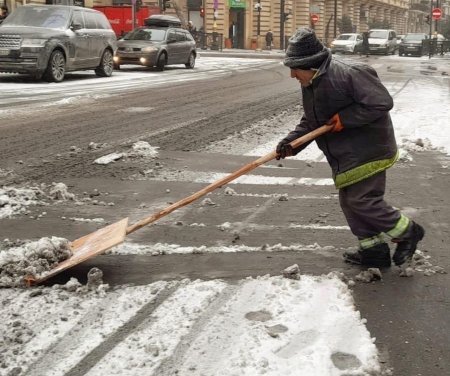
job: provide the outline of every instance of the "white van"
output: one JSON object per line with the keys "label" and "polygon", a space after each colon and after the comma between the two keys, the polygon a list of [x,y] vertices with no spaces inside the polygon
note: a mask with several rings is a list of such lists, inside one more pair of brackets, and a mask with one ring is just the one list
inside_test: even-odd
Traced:
{"label": "white van", "polygon": [[397,48],[397,39],[395,30],[385,29],[370,29],[369,32],[369,53],[379,53],[387,55],[390,53],[394,54]]}

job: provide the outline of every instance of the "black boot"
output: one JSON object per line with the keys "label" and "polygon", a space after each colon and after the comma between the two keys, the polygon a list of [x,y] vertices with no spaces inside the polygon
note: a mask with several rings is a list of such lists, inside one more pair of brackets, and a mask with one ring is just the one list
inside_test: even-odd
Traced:
{"label": "black boot", "polygon": [[354,252],[344,252],[343,257],[344,257],[344,261],[355,264],[370,267],[388,267],[391,265],[390,250],[388,244],[382,243],[374,246],[370,248],[364,249],[360,249]]}
{"label": "black boot", "polygon": [[410,225],[405,234],[401,238],[392,239],[392,242],[398,243],[393,257],[395,265],[399,266],[408,261],[412,258],[416,250],[418,242],[422,240],[425,234],[423,227],[412,221]]}

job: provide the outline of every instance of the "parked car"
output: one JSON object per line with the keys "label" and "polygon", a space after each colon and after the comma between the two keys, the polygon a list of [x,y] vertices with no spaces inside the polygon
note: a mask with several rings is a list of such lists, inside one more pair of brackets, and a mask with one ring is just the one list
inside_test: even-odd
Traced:
{"label": "parked car", "polygon": [[429,44],[426,45],[423,43],[429,39],[429,35],[424,33],[407,33],[400,43],[399,48],[399,56],[410,55],[414,55],[421,56],[427,52]]}
{"label": "parked car", "polygon": [[155,67],[162,72],[167,65],[180,64],[184,64],[186,68],[190,69],[194,68],[197,55],[196,48],[196,43],[189,31],[182,28],[179,19],[176,23],[173,16],[168,16],[154,15],[145,20],[146,26],[137,28],[126,35],[118,41],[118,48],[114,57],[114,67],[120,70],[120,66],[125,64],[138,65],[149,67]]}
{"label": "parked car", "polygon": [[357,33],[344,33],[339,35],[336,39],[331,42],[330,47],[332,53],[340,52],[345,53],[350,53],[354,54],[362,51],[362,43],[363,39],[361,34]]}
{"label": "parked car", "polygon": [[113,55],[116,48],[116,37],[109,22],[103,13],[91,9],[74,6],[52,5],[27,5],[16,8],[3,22],[0,26],[0,72],[12,72],[29,74],[38,79],[43,78],[50,82],[62,82],[67,71],[94,69],[96,74],[103,77],[111,76],[113,69]]}
{"label": "parked car", "polygon": [[369,53],[381,53],[387,55],[390,53],[394,54],[397,48],[397,39],[396,34],[394,30],[384,29],[370,29],[369,32]]}

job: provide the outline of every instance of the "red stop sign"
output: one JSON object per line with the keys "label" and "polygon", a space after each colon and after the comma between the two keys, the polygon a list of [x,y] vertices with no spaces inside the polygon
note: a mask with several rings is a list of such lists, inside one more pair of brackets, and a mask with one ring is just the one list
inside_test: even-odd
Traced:
{"label": "red stop sign", "polygon": [[319,16],[316,14],[311,14],[311,20],[313,24],[316,24],[319,20]]}
{"label": "red stop sign", "polygon": [[439,8],[434,8],[432,11],[432,17],[434,20],[438,20],[441,19],[442,15],[442,10]]}

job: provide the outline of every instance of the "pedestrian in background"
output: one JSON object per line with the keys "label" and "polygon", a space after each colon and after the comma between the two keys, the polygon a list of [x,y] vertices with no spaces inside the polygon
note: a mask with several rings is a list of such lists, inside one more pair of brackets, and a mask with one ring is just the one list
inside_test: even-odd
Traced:
{"label": "pedestrian in background", "polygon": [[362,44],[362,49],[364,55],[365,53],[366,57],[369,57],[369,33],[368,31],[364,31],[362,35],[363,39]]}
{"label": "pedestrian in background", "polygon": [[359,246],[357,251],[343,253],[345,261],[370,267],[386,267],[391,265],[390,249],[385,238],[386,234],[396,245],[393,260],[396,265],[401,265],[410,260],[425,232],[422,227],[385,202],[386,172],[398,159],[398,152],[389,110],[393,108],[393,99],[379,79],[375,70],[368,65],[359,63],[353,64],[334,59],[329,50],[317,39],[313,30],[301,27],[289,40],[284,64],[291,69],[291,77],[297,79],[301,85],[303,106],[304,113],[298,125],[277,146],[278,159],[295,155],[305,148],[308,144],[293,149],[288,143],[325,124],[330,127],[330,131],[316,139],[316,143],[325,155],[330,166],[335,184],[339,191],[339,202],[351,231],[358,238]]}
{"label": "pedestrian in background", "polygon": [[8,16],[8,11],[7,7],[1,7],[0,21],[0,25],[2,23],[4,19]]}
{"label": "pedestrian in background", "polygon": [[194,38],[195,39],[197,35],[197,30],[192,21],[188,21],[188,30]]}
{"label": "pedestrian in background", "polygon": [[273,39],[273,33],[270,29],[266,34],[265,37],[266,44],[266,48],[267,50],[271,50],[272,49]]}

